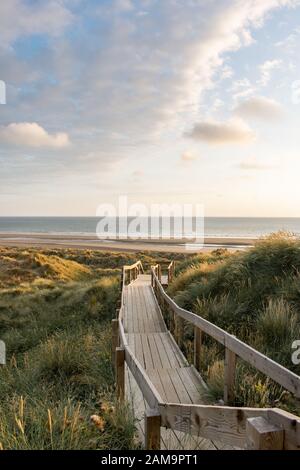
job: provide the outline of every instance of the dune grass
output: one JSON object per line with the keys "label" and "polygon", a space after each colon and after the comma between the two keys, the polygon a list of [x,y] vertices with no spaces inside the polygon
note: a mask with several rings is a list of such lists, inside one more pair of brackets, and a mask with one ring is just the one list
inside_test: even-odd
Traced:
{"label": "dune grass", "polygon": [[166,255],[141,253],[137,254],[112,253],[88,250],[53,250],[2,248],[0,252],[0,337],[7,345],[7,366],[0,368],[0,449],[133,449],[139,446],[135,437],[135,423],[127,406],[120,407],[115,400],[114,377],[111,362],[111,319],[115,315],[116,303],[119,296],[120,267],[142,258],[146,267],[159,261],[168,265],[170,259]]}
{"label": "dune grass", "polygon": [[[228,331],[291,370],[300,375],[300,366],[292,364],[291,357],[292,351],[291,346],[293,341],[300,338],[300,242],[287,234],[278,233],[261,240],[253,248],[246,251],[230,254],[222,251],[207,255],[196,256],[179,266],[179,274],[169,287],[169,294],[183,307],[191,310]],[[291,395],[261,374],[260,374],[239,360],[237,368],[236,393],[236,404],[252,406],[280,406],[300,414],[300,404]],[[222,399],[223,387],[224,348],[205,335],[202,371],[207,381],[214,399]],[[191,358],[193,333],[190,328],[186,326],[184,350]]]}

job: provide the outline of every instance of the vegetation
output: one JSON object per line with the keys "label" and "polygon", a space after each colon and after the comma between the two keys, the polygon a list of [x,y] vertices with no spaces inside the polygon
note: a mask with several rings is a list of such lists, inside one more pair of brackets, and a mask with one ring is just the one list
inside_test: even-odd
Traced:
{"label": "vegetation", "polygon": [[[300,242],[287,234],[279,233],[259,241],[252,249],[231,254],[224,250],[218,250],[208,255],[202,254],[184,262],[178,266],[178,275],[169,288],[169,292],[181,306],[191,310],[226,330],[296,373],[300,375],[300,366],[292,364],[291,357],[292,351],[291,346],[293,341],[300,338]],[[258,373],[239,360],[236,387],[236,404],[252,406],[279,406],[300,413],[299,403],[287,392],[262,375]],[[210,393],[214,399],[221,399],[223,391],[224,350],[215,341],[205,337],[201,367],[210,388]],[[187,327],[185,331],[185,353],[191,357],[193,332]]]}
{"label": "vegetation", "polygon": [[169,259],[158,254],[123,254],[86,250],[49,250],[2,248],[0,252],[0,337],[7,345],[7,366],[0,368],[0,448],[7,449],[132,449],[138,447],[134,436],[135,424],[129,410],[124,407],[120,410],[115,400],[114,381],[111,360],[111,342],[110,321],[114,314],[119,293],[119,277],[121,265],[133,263],[140,256],[146,265],[159,261],[168,264]]}
{"label": "vegetation", "polygon": [[[155,253],[112,253],[89,250],[50,250],[2,248],[0,252],[0,337],[7,345],[7,366],[0,368],[0,449],[134,449],[139,445],[135,439],[135,423],[128,408],[120,408],[115,400],[114,380],[111,362],[111,340],[110,321],[114,314],[119,293],[119,274],[122,266],[141,259],[146,268],[159,262],[165,267],[174,256]],[[300,367],[291,363],[291,343],[300,336],[300,242],[284,234],[277,234],[258,242],[255,247],[246,251],[233,253],[220,249],[208,254],[190,255],[175,255],[177,276],[169,287],[169,292],[181,306],[192,310],[228,331],[300,375]],[[296,413],[300,412],[299,403],[290,394],[240,360],[237,367],[236,404],[252,406],[278,406]],[[205,335],[201,363],[201,371],[209,386],[210,398],[214,401],[221,399],[223,391],[224,349]],[[193,330],[186,325],[184,351],[192,360]]]}

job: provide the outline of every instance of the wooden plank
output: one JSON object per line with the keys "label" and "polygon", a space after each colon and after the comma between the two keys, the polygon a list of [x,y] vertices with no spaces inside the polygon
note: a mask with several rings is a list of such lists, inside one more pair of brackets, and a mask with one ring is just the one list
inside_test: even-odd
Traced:
{"label": "wooden plank", "polygon": [[153,335],[160,357],[163,369],[169,369],[173,367],[176,367],[176,361],[174,360],[174,356],[171,354],[169,349],[163,340],[160,334],[158,333],[154,335]]}
{"label": "wooden plank", "polygon": [[269,421],[274,424],[283,428],[285,432],[284,435],[284,449],[289,450],[300,450],[300,417],[294,415],[286,411],[277,408],[273,408],[268,410],[267,415]]}
{"label": "wooden plank", "polygon": [[269,423],[264,417],[256,417],[247,419],[246,424],[246,432],[247,450],[282,450],[284,442],[284,430],[276,425]]}
{"label": "wooden plank", "polygon": [[160,355],[157,349],[156,343],[155,342],[153,333],[148,335],[149,346],[151,351],[153,363],[156,364],[156,368],[159,369],[163,368],[163,364],[161,360]]}
{"label": "wooden plank", "polygon": [[156,335],[157,341],[159,340],[161,345],[162,350],[164,350],[165,354],[168,359],[170,369],[171,368],[175,368],[180,367],[184,364],[182,364],[180,359],[181,359],[175,350],[173,349],[173,345],[170,339],[170,337],[168,333],[160,333]]}
{"label": "wooden plank", "polygon": [[157,408],[158,403],[162,403],[162,399],[144,371],[140,363],[136,359],[128,346],[125,349],[125,360],[135,379],[145,398],[147,402],[151,408]]}
{"label": "wooden plank", "polygon": [[228,348],[241,358],[272,379],[294,394],[298,398],[300,398],[300,377],[274,361],[236,338],[235,336],[227,335],[225,343],[226,347]]}
{"label": "wooden plank", "polygon": [[139,300],[140,316],[141,321],[142,325],[142,330],[144,333],[148,333],[148,316],[147,307],[145,303],[145,300],[143,294],[143,289],[145,288],[139,285],[136,290],[137,291],[137,295]]}
{"label": "wooden plank", "polygon": [[161,285],[158,283],[158,287],[162,295],[176,313],[178,315],[185,320],[191,323],[215,339],[244,360],[294,394],[298,398],[300,398],[300,377],[261,353],[239,340],[234,336],[229,334],[220,328],[197,315],[181,308],[167,295]]}
{"label": "wooden plank", "polygon": [[178,369],[168,369],[167,371],[175,389],[177,393],[179,400],[180,403],[184,403],[188,404],[193,402],[192,401],[186,389],[186,386],[180,374]]}
{"label": "wooden plank", "polygon": [[141,290],[141,294],[142,294],[144,300],[145,312],[145,316],[147,320],[147,332],[149,333],[157,331],[160,329],[159,323],[156,315],[155,308],[155,304],[152,302],[149,294],[151,294],[150,289],[147,289],[147,287],[143,287]]}
{"label": "wooden plank", "polygon": [[127,329],[128,333],[133,333],[134,330],[133,325],[132,309],[130,305],[129,295],[128,291],[128,287],[126,287],[126,294],[125,298],[126,304],[125,312]]}
{"label": "wooden plank", "polygon": [[153,362],[151,351],[149,345],[148,339],[148,335],[144,333],[145,334],[141,334],[141,340],[143,351],[145,367],[146,370],[155,368],[155,364]]}
{"label": "wooden plank", "polygon": [[191,403],[197,404],[200,403],[201,397],[202,388],[200,383],[195,383],[195,379],[196,378],[192,377],[190,367],[186,367],[178,370],[179,375],[180,375],[185,386],[187,392],[190,397]]}
{"label": "wooden plank", "polygon": [[235,399],[235,386],[236,364],[236,357],[235,353],[226,348],[225,351],[224,374],[224,402],[227,406],[227,404],[233,404]]}
{"label": "wooden plank", "polygon": [[200,371],[201,365],[201,358],[202,340],[202,332],[199,328],[195,327],[194,328],[194,365],[197,370]]}
{"label": "wooden plank", "polygon": [[135,356],[143,368],[145,369],[145,361],[143,351],[142,343],[141,339],[141,335],[139,333],[134,335],[135,343]]}
{"label": "wooden plank", "polygon": [[168,368],[172,367],[170,362],[168,354],[167,355],[165,347],[161,339],[160,334],[153,334],[154,341],[156,345],[157,350],[161,360],[162,368],[164,368],[168,369]]}
{"label": "wooden plank", "polygon": [[148,285],[148,287],[144,289],[144,293],[147,305],[147,308],[152,316],[153,326],[153,332],[162,332],[167,330],[163,319],[157,302],[150,287]]}
{"label": "wooden plank", "polygon": [[157,369],[149,369],[148,371],[147,369],[147,373],[149,377],[149,378],[165,402],[167,401],[167,397],[159,374],[158,373]]}
{"label": "wooden plank", "polygon": [[146,410],[145,415],[145,448],[148,450],[160,450],[160,443],[161,437],[160,433],[161,419],[159,412],[156,410]]}
{"label": "wooden plank", "polygon": [[153,313],[150,306],[147,298],[146,297],[146,286],[145,288],[144,286],[140,288],[140,294],[143,300],[144,315],[145,319],[146,331],[148,333],[155,330],[154,325],[154,320]]}
{"label": "wooden plank", "polygon": [[141,305],[139,297],[139,287],[135,285],[132,290],[132,300],[134,304],[134,310],[137,324],[137,328],[139,333],[143,333],[145,331],[144,326],[143,318],[144,318],[143,306]]}
{"label": "wooden plank", "polygon": [[179,348],[174,338],[170,332],[167,332],[168,336],[169,334],[170,346],[172,347],[174,354],[179,362],[180,362],[180,367],[188,367],[189,365],[189,364],[186,358],[183,353]]}
{"label": "wooden plank", "polygon": [[177,390],[176,390],[170,377],[167,369],[160,368],[162,369],[157,369],[157,371],[159,375],[164,388],[167,402],[172,403],[179,403],[180,401]]}
{"label": "wooden plank", "polygon": [[244,448],[246,443],[246,420],[251,417],[262,416],[267,416],[267,409],[243,408],[222,407],[202,405],[170,404],[161,404],[159,407],[162,418],[162,426],[170,427],[177,430],[221,442],[225,444]]}
{"label": "wooden plank", "polygon": [[118,400],[123,401],[124,401],[125,395],[125,352],[124,348],[117,347],[116,350],[115,356],[116,364],[116,382],[117,396]]}
{"label": "wooden plank", "polygon": [[119,331],[118,333],[119,328],[119,324],[118,319],[113,319],[112,322],[112,354],[111,352],[112,360],[112,364],[115,365],[115,359],[116,349],[119,345]]}

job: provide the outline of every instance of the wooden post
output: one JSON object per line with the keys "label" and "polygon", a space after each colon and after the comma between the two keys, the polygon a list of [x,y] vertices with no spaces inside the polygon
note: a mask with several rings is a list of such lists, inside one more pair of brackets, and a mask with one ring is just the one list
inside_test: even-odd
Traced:
{"label": "wooden post", "polygon": [[171,333],[175,338],[176,330],[175,332],[176,328],[176,314],[171,308],[170,306],[171,323],[170,328]]}
{"label": "wooden post", "polygon": [[175,319],[175,338],[180,349],[182,347],[183,341],[183,325],[184,327],[183,319],[177,315]]}
{"label": "wooden post", "polygon": [[198,327],[194,327],[194,365],[197,370],[200,371],[201,354],[202,340],[202,332]]}
{"label": "wooden post", "polygon": [[284,430],[277,426],[271,423],[264,418],[259,416],[259,417],[248,418],[246,422],[246,448],[249,450],[282,450],[284,447]]}
{"label": "wooden post", "polygon": [[158,272],[157,276],[160,282],[161,282],[161,266],[162,265],[158,264]]}
{"label": "wooden post", "polygon": [[115,367],[116,355],[116,349],[119,345],[119,327],[118,318],[112,320],[112,363]]}
{"label": "wooden post", "polygon": [[124,348],[117,347],[116,350],[116,382],[117,396],[118,400],[123,401],[124,401],[125,395],[125,352]]}
{"label": "wooden post", "polygon": [[158,411],[149,409],[151,410],[146,410],[145,415],[145,450],[160,450],[160,435],[161,417]]}
{"label": "wooden post", "polygon": [[234,403],[235,395],[235,383],[236,361],[236,354],[227,348],[225,348],[225,352],[224,373],[224,401],[225,405]]}

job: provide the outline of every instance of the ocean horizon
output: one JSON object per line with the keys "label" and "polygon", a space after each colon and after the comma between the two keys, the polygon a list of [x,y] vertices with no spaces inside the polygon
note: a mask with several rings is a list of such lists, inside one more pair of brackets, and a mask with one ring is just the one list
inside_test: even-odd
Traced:
{"label": "ocean horizon", "polygon": [[[257,238],[272,233],[280,231],[286,231],[294,234],[300,237],[300,217],[241,217],[204,217],[204,234],[205,238],[213,237],[228,238]],[[97,224],[102,219],[99,217],[50,217],[31,216],[27,217],[0,217],[0,233],[5,234],[29,234],[74,235],[89,236],[96,235]]]}

